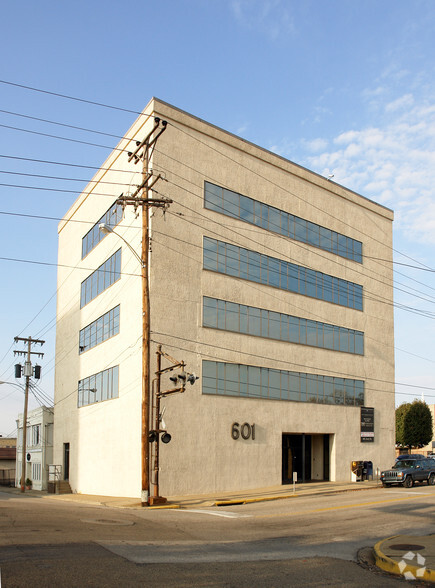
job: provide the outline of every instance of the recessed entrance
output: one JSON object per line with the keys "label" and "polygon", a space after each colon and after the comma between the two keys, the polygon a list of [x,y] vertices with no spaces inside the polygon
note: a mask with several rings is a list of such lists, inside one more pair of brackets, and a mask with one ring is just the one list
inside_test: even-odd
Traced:
{"label": "recessed entrance", "polygon": [[329,473],[330,465],[330,447],[329,434],[283,434],[282,439],[282,484],[288,484],[293,482],[293,474],[296,474],[298,482],[322,481],[327,481],[331,478]]}
{"label": "recessed entrance", "polygon": [[70,444],[68,443],[64,443],[64,454],[63,475],[63,479],[67,481],[69,480],[70,459]]}

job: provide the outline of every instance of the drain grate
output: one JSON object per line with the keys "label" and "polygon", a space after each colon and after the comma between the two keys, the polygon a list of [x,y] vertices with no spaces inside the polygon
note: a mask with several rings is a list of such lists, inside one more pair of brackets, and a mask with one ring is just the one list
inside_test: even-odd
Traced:
{"label": "drain grate", "polygon": [[388,547],[391,549],[401,551],[417,551],[425,549],[425,546],[416,544],[395,544]]}

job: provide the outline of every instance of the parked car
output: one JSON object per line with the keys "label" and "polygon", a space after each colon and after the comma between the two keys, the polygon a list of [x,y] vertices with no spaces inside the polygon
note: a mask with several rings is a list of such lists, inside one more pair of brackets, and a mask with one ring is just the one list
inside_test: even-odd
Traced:
{"label": "parked car", "polygon": [[408,460],[413,459],[418,460],[425,459],[425,456],[422,454],[402,454],[398,456],[395,461],[397,462],[403,460]]}
{"label": "parked car", "polygon": [[397,461],[390,470],[382,471],[380,478],[384,487],[388,487],[394,484],[402,485],[408,488],[412,487],[415,482],[421,482],[426,481],[428,485],[435,485],[435,461],[426,458],[418,459],[411,459],[401,459]]}

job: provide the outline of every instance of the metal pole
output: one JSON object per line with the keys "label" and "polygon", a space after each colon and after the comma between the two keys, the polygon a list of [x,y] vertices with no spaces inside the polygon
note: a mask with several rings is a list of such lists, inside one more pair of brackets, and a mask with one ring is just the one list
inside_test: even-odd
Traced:
{"label": "metal pole", "polygon": [[[158,431],[160,430],[160,402],[161,380],[161,346],[159,344],[157,354],[157,370],[155,401],[155,430]],[[155,442],[154,477],[154,498],[159,497],[159,449],[160,435],[161,434],[157,433],[157,438]]]}

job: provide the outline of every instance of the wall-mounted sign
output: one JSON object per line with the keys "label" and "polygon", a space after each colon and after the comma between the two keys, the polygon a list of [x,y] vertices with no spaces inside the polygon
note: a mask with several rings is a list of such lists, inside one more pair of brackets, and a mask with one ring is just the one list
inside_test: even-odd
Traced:
{"label": "wall-mounted sign", "polygon": [[374,408],[368,407],[361,407],[361,442],[374,442]]}
{"label": "wall-mounted sign", "polygon": [[244,423],[240,425],[238,422],[234,422],[231,427],[231,437],[235,440],[239,439],[240,437],[245,440],[251,439],[254,440],[255,438],[255,424]]}

